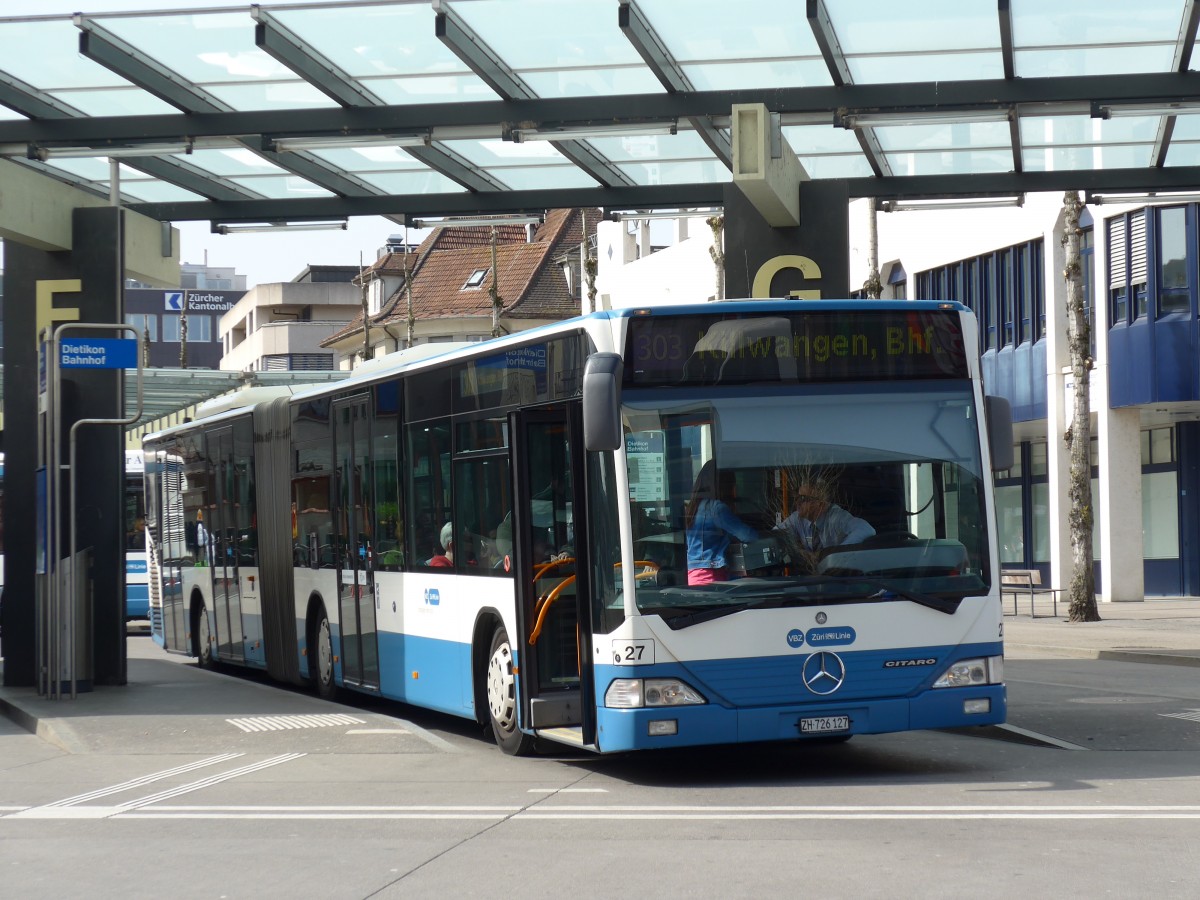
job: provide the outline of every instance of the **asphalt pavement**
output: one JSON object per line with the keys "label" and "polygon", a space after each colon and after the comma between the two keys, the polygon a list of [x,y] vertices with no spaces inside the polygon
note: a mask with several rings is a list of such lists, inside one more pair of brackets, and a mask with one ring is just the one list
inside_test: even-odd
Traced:
{"label": "asphalt pavement", "polygon": [[[34,688],[0,686],[0,712],[15,723],[70,753],[110,752],[236,751],[242,741],[264,751],[276,737],[283,748],[289,734],[305,728],[309,752],[427,752],[431,749],[453,751],[453,746],[436,733],[446,727],[462,736],[473,725],[398,705],[333,705],[301,690],[290,690],[259,679],[229,676],[200,669],[179,657],[167,656],[145,635],[130,634],[127,686],[99,686],[70,700],[40,697]],[[1200,599],[1151,599],[1138,603],[1100,603],[1101,622],[1070,623],[1062,599],[1056,613],[1048,596],[1036,596],[1032,613],[1027,595],[1018,599],[1016,615],[1009,597],[1004,618],[1006,657],[1010,660],[1098,660],[1200,667]],[[1010,722],[1020,720],[1010,697]],[[1087,723],[1080,721],[1072,731],[1087,730]],[[1073,714],[1087,715],[1086,705]]]}

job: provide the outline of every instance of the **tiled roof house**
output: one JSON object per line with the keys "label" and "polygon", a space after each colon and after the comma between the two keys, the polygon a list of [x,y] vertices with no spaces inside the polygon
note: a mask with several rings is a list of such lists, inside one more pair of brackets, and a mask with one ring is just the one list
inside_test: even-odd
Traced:
{"label": "tiled roof house", "polygon": [[[435,228],[413,253],[388,253],[378,259],[361,277],[367,281],[371,356],[375,357],[408,346],[409,322],[409,292],[405,286],[406,272],[410,271],[413,343],[490,338],[493,327],[491,225],[461,228]],[[561,209],[548,211],[543,223],[530,231],[519,225],[497,225],[495,278],[502,303],[500,333],[511,333],[578,315],[581,310],[581,248],[586,236],[593,236],[601,214],[598,209]],[[334,349],[345,368],[362,358],[364,346],[363,318],[361,311],[350,323],[324,340],[321,346]]]}

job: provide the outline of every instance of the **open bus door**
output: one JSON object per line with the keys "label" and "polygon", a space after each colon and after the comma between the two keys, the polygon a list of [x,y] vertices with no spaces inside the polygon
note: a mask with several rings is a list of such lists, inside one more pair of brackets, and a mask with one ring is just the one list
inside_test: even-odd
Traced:
{"label": "open bus door", "polygon": [[584,499],[584,460],[580,408],[575,405],[513,412],[511,424],[514,453],[514,562],[519,637],[516,642],[521,722],[542,737],[578,746],[595,746],[596,736],[593,668],[591,658],[590,570]]}

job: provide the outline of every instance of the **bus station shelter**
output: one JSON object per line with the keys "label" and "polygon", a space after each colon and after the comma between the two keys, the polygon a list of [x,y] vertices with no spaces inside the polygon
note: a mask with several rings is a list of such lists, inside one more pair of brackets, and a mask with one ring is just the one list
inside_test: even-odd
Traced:
{"label": "bus station shelter", "polygon": [[[208,221],[215,232],[340,226],[351,216],[380,215],[402,224],[435,224],[438,218],[539,212],[551,207],[598,206],[607,213],[720,206],[724,209],[727,275],[769,272],[761,295],[847,293],[846,203],[860,197],[880,205],[1022,197],[1027,192],[1080,190],[1090,197],[1190,191],[1200,184],[1200,76],[1192,67],[1200,13],[1198,0],[1146,0],[1135,7],[1112,0],[996,0],[779,4],[773,0],[352,0],[345,2],[269,3],[199,9],[0,17],[0,236],[6,240],[4,396],[8,429],[38,434],[38,338],[63,320],[123,322],[119,286],[126,275],[169,285],[178,269],[177,221]],[[6,512],[32,509],[35,460],[30,441],[8,442]],[[23,596],[33,588],[31,537],[9,529],[7,588]],[[90,409],[121,415],[123,387],[117,380],[79,398]],[[33,666],[15,643],[6,645],[5,682],[26,683]],[[97,652],[97,681],[122,682],[124,662]],[[18,605],[5,603],[6,633],[33,627]],[[769,264],[784,254],[809,260],[789,275]]]}

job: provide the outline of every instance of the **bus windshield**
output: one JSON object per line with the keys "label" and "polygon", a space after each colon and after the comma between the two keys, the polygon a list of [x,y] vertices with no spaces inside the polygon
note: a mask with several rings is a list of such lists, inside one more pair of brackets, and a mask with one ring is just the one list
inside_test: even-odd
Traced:
{"label": "bus windshield", "polygon": [[989,543],[977,413],[968,380],[794,389],[710,389],[703,398],[690,390],[626,392],[624,407],[635,555],[639,562],[637,602],[641,612],[659,614],[675,628],[745,609],[869,600],[914,602],[952,613],[963,596],[988,592]]}

